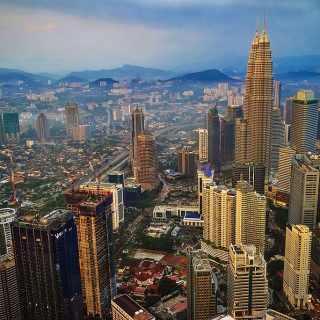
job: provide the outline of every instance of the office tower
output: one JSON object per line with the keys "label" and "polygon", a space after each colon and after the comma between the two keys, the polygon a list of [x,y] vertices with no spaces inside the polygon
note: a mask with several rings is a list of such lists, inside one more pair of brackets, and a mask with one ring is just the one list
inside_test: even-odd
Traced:
{"label": "office tower", "polygon": [[268,180],[270,169],[270,145],[271,115],[273,104],[273,89],[272,62],[270,44],[266,31],[266,27],[264,24],[262,33],[260,38],[257,31],[253,41],[249,57],[246,78],[246,90],[244,108],[244,117],[247,123],[247,162],[251,162],[264,165],[265,167],[265,180]]}
{"label": "office tower", "polygon": [[188,320],[210,320],[216,313],[217,304],[216,303],[217,280],[212,270],[207,254],[201,250],[197,250],[191,247],[187,247],[187,268],[188,272],[187,277],[187,306],[188,304],[187,317]]}
{"label": "office tower", "polygon": [[73,139],[77,141],[83,142],[87,140],[91,139],[91,126],[89,125],[75,125],[74,127],[73,125],[72,135]]}
{"label": "office tower", "polygon": [[72,137],[73,133],[73,127],[79,125],[79,109],[77,104],[73,102],[68,102],[65,107],[66,124],[67,134],[68,137]]}
{"label": "office tower", "polygon": [[209,201],[204,201],[205,205],[203,209],[204,221],[204,227],[203,234],[204,240],[209,241],[217,247],[222,247],[228,249],[231,243],[235,243],[235,234],[236,212],[236,193],[234,189],[228,189],[227,187],[220,185],[218,186],[210,184],[205,187],[205,198],[208,194]]}
{"label": "office tower", "polygon": [[83,301],[81,293],[81,289],[78,248],[76,227],[74,223],[74,215],[68,210],[56,210],[42,217],[34,214],[19,216],[12,225],[12,232],[17,273],[22,313],[25,320],[44,319],[83,319]]}
{"label": "office tower", "polygon": [[292,110],[293,98],[291,97],[286,99],[283,105],[283,111],[282,116],[285,122],[285,124],[291,125],[292,119]]}
{"label": "office tower", "polygon": [[123,188],[122,184],[108,183],[98,183],[90,182],[84,185],[80,185],[80,190],[83,190],[87,192],[102,196],[112,196],[112,205],[111,207],[113,212],[112,216],[113,226],[113,230],[117,230],[119,227],[119,223],[124,221],[124,195]]}
{"label": "office tower", "polygon": [[242,163],[246,162],[247,156],[247,121],[243,119],[238,118],[237,120],[236,118],[235,129],[235,163]]}
{"label": "office tower", "polygon": [[242,174],[242,176],[243,180],[247,181],[249,184],[253,186],[255,191],[261,194],[264,194],[264,188],[265,166],[251,163],[236,163],[232,168],[232,187],[235,188]]}
{"label": "office tower", "polygon": [[191,147],[183,147],[183,149],[179,150],[178,155],[178,170],[182,175],[193,176],[196,174],[198,166],[199,155],[197,152],[191,151]]}
{"label": "office tower", "polygon": [[199,212],[202,213],[203,211],[203,199],[204,187],[208,184],[213,182],[213,178],[214,172],[210,166],[201,166],[199,170],[197,171],[198,189],[198,194]]}
{"label": "office tower", "polygon": [[245,244],[253,244],[256,248],[258,253],[264,254],[265,242],[265,234],[266,212],[266,197],[256,192],[253,187],[246,180],[245,182],[241,177],[237,184],[236,191],[236,245]]}
{"label": "office tower", "polygon": [[318,109],[318,118],[317,133],[317,148],[319,148],[320,146],[320,106]]}
{"label": "office tower", "polygon": [[134,162],[137,156],[137,146],[138,136],[145,130],[144,121],[144,114],[141,107],[136,106],[131,115],[132,121],[132,139],[131,143],[132,151],[132,155],[131,153],[133,168],[134,166]]}
{"label": "office tower", "polygon": [[156,188],[159,184],[159,180],[157,162],[157,158],[155,145],[155,141],[151,133],[144,131],[137,138],[135,163],[134,172],[134,176],[137,183],[141,185],[142,188],[148,190],[152,190]]}
{"label": "office tower", "polygon": [[227,117],[221,117],[221,148],[220,152],[221,156],[221,162],[226,164],[227,163],[232,163],[235,159],[235,118]]}
{"label": "office tower", "polygon": [[108,174],[108,182],[111,183],[118,184],[122,184],[122,186],[124,186],[125,176],[123,171],[114,171]]}
{"label": "office tower", "polygon": [[312,231],[312,237],[311,256],[310,271],[315,277],[318,282],[320,281],[320,229],[318,228],[313,230]]}
{"label": "office tower", "polygon": [[220,120],[217,109],[215,106],[214,108],[213,108],[207,112],[207,120],[208,142],[208,162],[215,167],[216,168],[214,169],[219,171],[220,161]]}
{"label": "office tower", "polygon": [[14,143],[20,140],[20,135],[19,115],[18,113],[4,113],[3,116],[3,122],[4,128],[5,138],[8,143]]}
{"label": "office tower", "polygon": [[77,190],[65,193],[67,207],[75,213],[76,217],[75,221],[77,229],[79,251],[82,291],[86,306],[87,316],[97,316],[103,318],[110,315],[111,309],[111,300],[116,294],[115,268],[114,263],[113,252],[112,211],[111,207],[112,203],[112,197],[88,193],[86,190]]}
{"label": "office tower", "polygon": [[281,85],[280,81],[276,81],[276,79],[273,84],[274,100],[274,107],[275,107],[279,110],[280,110],[281,94]]}
{"label": "office tower", "polygon": [[6,144],[6,139],[4,130],[3,117],[3,116],[4,115],[0,114],[0,145],[2,145]]}
{"label": "office tower", "polygon": [[318,119],[318,100],[314,96],[314,92],[310,90],[300,90],[292,101],[292,116],[291,131],[290,146],[298,153],[314,152],[316,148],[317,131]]}
{"label": "office tower", "polygon": [[268,305],[268,282],[266,272],[266,263],[261,252],[260,254],[254,245],[231,245],[229,251],[228,278],[228,298],[229,314],[236,319],[263,319]]}
{"label": "office tower", "polygon": [[11,208],[3,208],[5,209],[0,209],[0,261],[5,259],[8,258],[12,258],[13,256],[12,240],[10,223],[11,224],[14,220],[16,216],[15,211],[15,210]]}
{"label": "office tower", "polygon": [[152,315],[146,310],[126,294],[116,296],[111,302],[112,312],[112,319],[115,320],[155,320],[155,317]]}
{"label": "office tower", "polygon": [[304,225],[289,225],[286,229],[285,260],[284,261],[283,290],[293,308],[298,309],[307,307],[308,293],[308,288],[310,269],[311,239],[311,233],[308,227]]}
{"label": "office tower", "polygon": [[278,183],[277,185],[280,190],[285,192],[289,194],[290,193],[291,175],[292,169],[291,171],[292,162],[295,156],[296,152],[292,149],[289,147],[283,147],[279,149],[279,154],[278,175]]}
{"label": "office tower", "polygon": [[46,116],[42,111],[39,116],[37,118],[36,125],[38,140],[41,142],[47,142],[50,138],[49,126],[47,117]]}
{"label": "office tower", "polygon": [[319,182],[319,170],[306,162],[302,154],[297,154],[292,162],[292,167],[290,191],[289,216],[288,220],[290,224],[302,224],[307,226],[312,229],[316,224],[318,202]]}
{"label": "office tower", "polygon": [[235,119],[238,118],[242,118],[243,116],[243,109],[241,105],[229,105],[226,110],[226,116],[229,118]]}
{"label": "office tower", "polygon": [[19,298],[18,282],[17,277],[16,271],[15,262],[13,258],[7,258],[3,260],[0,257],[0,320],[6,320],[10,319],[15,320],[21,320],[21,310]]}
{"label": "office tower", "polygon": [[204,163],[208,162],[208,133],[207,129],[199,129],[199,159],[200,163]]}

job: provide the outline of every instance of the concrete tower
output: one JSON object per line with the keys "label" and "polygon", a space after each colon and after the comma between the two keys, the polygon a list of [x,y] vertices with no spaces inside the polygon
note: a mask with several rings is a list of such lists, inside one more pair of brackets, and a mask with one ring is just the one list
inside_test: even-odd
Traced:
{"label": "concrete tower", "polygon": [[132,163],[132,167],[134,167],[134,162],[136,158],[137,154],[137,144],[138,136],[143,132],[145,128],[144,123],[144,114],[141,107],[136,106],[135,110],[133,111],[131,115],[132,121],[132,139],[131,143],[132,143],[131,155]]}

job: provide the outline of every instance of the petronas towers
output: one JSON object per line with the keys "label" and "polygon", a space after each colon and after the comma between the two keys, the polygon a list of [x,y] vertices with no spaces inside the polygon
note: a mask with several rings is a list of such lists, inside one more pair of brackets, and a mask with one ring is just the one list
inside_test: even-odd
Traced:
{"label": "petronas towers", "polygon": [[265,177],[267,181],[270,171],[270,160],[271,116],[273,105],[273,87],[272,64],[270,45],[266,30],[265,24],[260,36],[257,30],[253,40],[248,63],[246,79],[246,92],[244,106],[244,120],[238,121],[236,131],[237,138],[236,153],[236,163],[252,163],[256,165],[261,165],[265,166]]}

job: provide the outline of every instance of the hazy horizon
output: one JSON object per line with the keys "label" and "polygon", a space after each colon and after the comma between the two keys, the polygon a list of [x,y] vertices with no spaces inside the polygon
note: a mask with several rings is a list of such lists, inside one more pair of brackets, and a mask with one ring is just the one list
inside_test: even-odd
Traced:
{"label": "hazy horizon", "polygon": [[320,43],[317,41],[320,23],[320,2],[316,0],[291,1],[287,0],[277,1],[271,0],[263,4],[253,0],[140,0],[106,1],[70,0],[66,2],[62,0],[43,1],[31,0],[27,2],[19,0],[2,0],[0,6],[0,67],[20,69],[31,72],[46,72],[60,74],[71,71],[109,69],[128,64],[174,71],[187,70],[189,65],[199,65],[212,62],[212,68],[233,67],[247,59],[251,43],[256,27],[256,17],[260,16],[260,31],[266,11],[267,31],[270,39],[273,56],[279,57],[286,56],[315,55],[320,52]]}

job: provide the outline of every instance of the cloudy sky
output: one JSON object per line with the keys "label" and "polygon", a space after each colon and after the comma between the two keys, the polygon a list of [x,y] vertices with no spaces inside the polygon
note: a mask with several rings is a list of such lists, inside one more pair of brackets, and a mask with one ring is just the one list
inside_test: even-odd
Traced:
{"label": "cloudy sky", "polygon": [[270,38],[273,55],[278,57],[311,54],[320,54],[320,0],[102,0],[0,0],[0,67],[20,68],[29,71],[44,72],[62,72],[74,70],[111,68],[125,64],[131,64],[176,70],[209,61],[213,67],[229,66],[247,57],[250,44],[255,31],[256,17],[260,15],[260,25],[266,11],[268,33]]}

